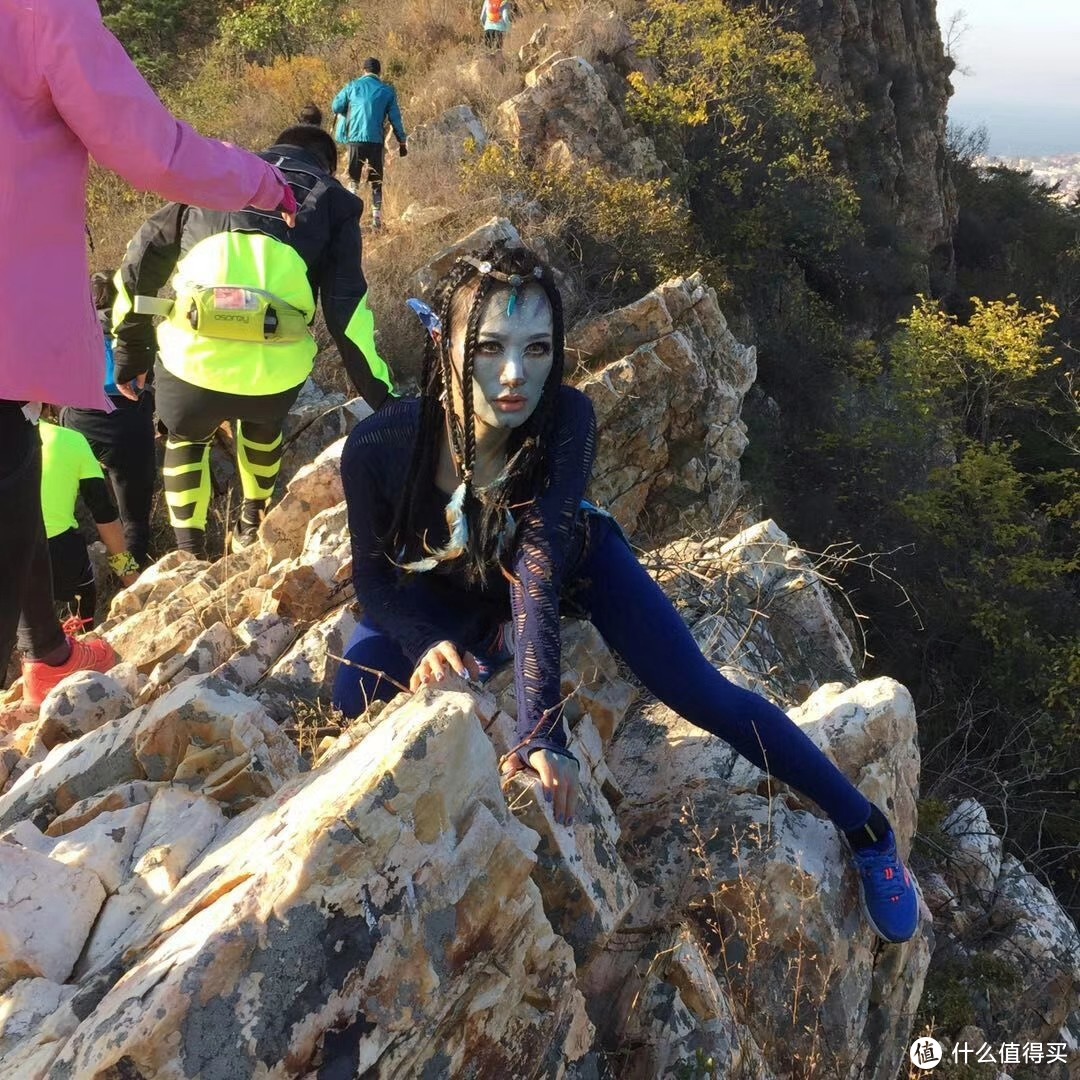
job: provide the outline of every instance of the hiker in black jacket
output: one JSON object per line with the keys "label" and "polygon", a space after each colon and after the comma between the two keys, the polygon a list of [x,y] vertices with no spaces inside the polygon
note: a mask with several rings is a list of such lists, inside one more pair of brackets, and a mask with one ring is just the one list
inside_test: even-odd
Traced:
{"label": "hiker in black jacket", "polygon": [[[308,124],[288,128],[262,157],[281,169],[300,206],[292,229],[280,216],[251,209],[227,213],[170,203],[151,217],[130,243],[118,276],[119,293],[113,318],[116,383],[126,394],[145,377],[159,352],[154,372],[157,412],[168,431],[163,472],[166,501],[180,548],[205,555],[205,533],[210,500],[209,449],[214,433],[224,420],[236,420],[237,462],[245,498],[233,534],[234,548],[251,543],[271,496],[280,465],[283,422],[313,366],[317,345],[311,329],[318,300],[351,382],[372,408],[378,409],[391,391],[391,372],[378,354],[361,261],[360,200],[333,178],[338,150],[329,133]],[[156,296],[171,278],[176,303]],[[167,316],[155,329],[151,321],[154,314]]]}

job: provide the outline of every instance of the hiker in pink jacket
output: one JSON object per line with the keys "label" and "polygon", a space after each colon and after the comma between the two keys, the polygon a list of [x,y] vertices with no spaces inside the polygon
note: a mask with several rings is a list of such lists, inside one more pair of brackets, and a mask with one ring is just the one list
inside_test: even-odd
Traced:
{"label": "hiker in pink jacket", "polygon": [[140,189],[155,191],[170,200],[224,210],[280,209],[289,221],[297,206],[291,190],[273,167],[246,151],[202,137],[169,114],[103,23],[96,0],[0,0],[0,39],[5,45],[0,71],[0,169],[0,295],[5,299],[0,331],[0,678],[4,677],[16,630],[23,655],[24,700],[33,706],[64,674],[83,669],[106,670],[116,659],[106,642],[73,640],[64,633],[53,610],[48,556],[40,504],[40,442],[31,420],[39,402],[107,409],[101,332],[89,293],[85,206],[89,154]]}

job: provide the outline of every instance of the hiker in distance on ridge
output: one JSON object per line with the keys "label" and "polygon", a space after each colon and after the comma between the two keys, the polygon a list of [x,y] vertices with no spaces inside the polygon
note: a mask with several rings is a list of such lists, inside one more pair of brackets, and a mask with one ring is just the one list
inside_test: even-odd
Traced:
{"label": "hiker in distance on ridge", "polygon": [[390,125],[398,142],[399,157],[407,156],[407,135],[404,128],[396,93],[393,87],[381,80],[381,63],[377,58],[369,57],[362,64],[363,75],[345,86],[334,99],[331,110],[338,116],[334,139],[348,146],[348,187],[355,195],[358,186],[365,177],[372,187],[372,228],[377,231],[382,228],[383,184],[384,174],[384,144],[386,125]]}
{"label": "hiker in distance on ridge", "polygon": [[515,14],[514,7],[510,0],[483,0],[481,15],[481,21],[484,29],[485,43],[490,50],[501,51]]}

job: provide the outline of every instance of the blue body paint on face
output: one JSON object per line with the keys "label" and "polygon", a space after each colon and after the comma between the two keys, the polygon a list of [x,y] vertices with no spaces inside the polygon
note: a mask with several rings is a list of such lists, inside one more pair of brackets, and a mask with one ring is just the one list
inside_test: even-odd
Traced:
{"label": "blue body paint on face", "polygon": [[[516,428],[525,423],[538,406],[553,363],[553,318],[550,303],[541,287],[523,281],[511,319],[509,302],[503,295],[504,286],[491,293],[479,320],[476,349],[473,360],[473,405],[475,422],[491,428]],[[458,381],[463,371],[465,327],[452,328],[451,359]]]}

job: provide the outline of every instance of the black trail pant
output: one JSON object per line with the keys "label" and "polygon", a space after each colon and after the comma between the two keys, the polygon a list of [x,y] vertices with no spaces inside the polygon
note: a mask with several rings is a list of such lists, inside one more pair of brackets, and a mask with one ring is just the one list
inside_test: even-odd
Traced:
{"label": "black trail pant", "polygon": [[373,208],[381,210],[382,205],[384,162],[384,144],[376,142],[349,143],[348,175],[355,184],[359,184],[363,178],[363,170],[366,163],[368,169],[367,178],[371,186]]}
{"label": "black trail pant", "polygon": [[235,436],[237,462],[246,506],[251,504],[248,520],[257,520],[257,512],[266,505],[273,492],[283,450],[282,425],[303,384],[276,394],[249,396],[223,393],[198,387],[175,376],[159,363],[156,369],[157,414],[168,431],[163,469],[165,497],[179,547],[201,556],[204,552],[206,523],[211,501],[210,444],[219,426],[226,421],[236,421]]}
{"label": "black trail pant", "polygon": [[108,414],[103,411],[67,408],[61,414],[62,424],[83,434],[95,455],[108,473],[118,506],[128,549],[142,568],[149,564],[152,508],[156,469],[153,393],[144,392],[136,403],[124,398],[111,398],[117,407],[115,412]]}
{"label": "black trail pant", "polygon": [[0,677],[5,673],[16,636],[27,659],[39,659],[63,647],[64,636],[54,612],[49,555],[41,509],[41,446],[37,430],[23,415],[20,402],[0,401],[0,506],[4,507],[0,519]]}
{"label": "black trail pant", "polygon": [[60,609],[60,616],[72,615],[90,621],[87,626],[93,626],[97,597],[96,584],[86,541],[77,529],[70,529],[48,540],[48,544],[51,566],[54,601]]}

